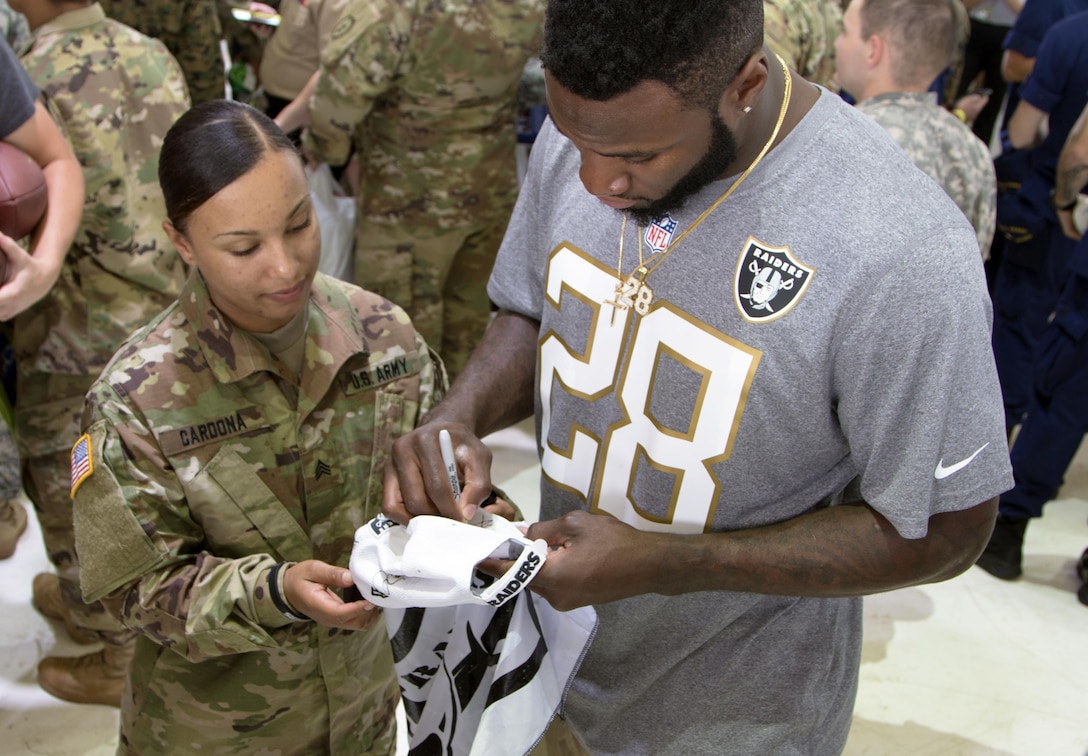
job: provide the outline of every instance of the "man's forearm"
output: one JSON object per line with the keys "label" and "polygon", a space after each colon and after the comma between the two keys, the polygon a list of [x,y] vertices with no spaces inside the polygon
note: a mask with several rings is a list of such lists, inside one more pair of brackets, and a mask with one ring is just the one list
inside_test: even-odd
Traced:
{"label": "man's forearm", "polygon": [[280,113],[274,119],[277,125],[287,134],[308,125],[309,113],[309,103],[317,87],[320,71],[315,71],[304,86],[292,101],[286,105]]}
{"label": "man's forearm", "polygon": [[529,538],[543,538],[554,548],[532,587],[560,611],[647,594],[675,595],[701,591],[733,591],[788,596],[836,598],[859,596],[951,578],[972,565],[989,540],[997,510],[997,498],[962,511],[931,516],[927,534],[919,539],[904,539],[885,518],[865,504],[843,505],[807,513],[782,523],[738,531],[693,535],[640,531],[611,517],[575,511],[557,519],[533,524],[528,531]]}
{"label": "man's forearm", "polygon": [[988,502],[963,512],[939,514],[930,519],[930,532],[921,539],[904,539],[885,518],[866,505],[847,505],[820,510],[776,525],[726,534],[695,536],[696,542],[684,550],[687,557],[675,556],[687,562],[682,571],[687,580],[705,581],[704,589],[742,591],[781,595],[831,597],[857,596],[951,578],[967,569],[985,546],[992,527],[995,503]]}

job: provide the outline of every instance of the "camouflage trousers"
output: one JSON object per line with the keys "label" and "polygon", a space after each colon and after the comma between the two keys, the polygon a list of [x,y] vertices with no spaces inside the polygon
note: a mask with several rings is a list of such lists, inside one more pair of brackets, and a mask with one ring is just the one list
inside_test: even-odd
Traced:
{"label": "camouflage trousers", "polygon": [[327,754],[331,756],[394,756],[397,748],[396,709],[400,694],[393,671],[390,643],[381,618],[367,631],[348,632],[302,622],[281,631],[277,647],[192,661],[142,635],[138,640],[121,706],[119,755],[192,754],[251,756],[255,754]]}
{"label": "camouflage trousers", "polygon": [[552,721],[539,743],[534,747],[529,756],[588,756],[589,752],[580,742],[570,729],[566,722],[557,716]]}
{"label": "camouflage trousers", "polygon": [[460,372],[471,353],[479,343],[490,320],[491,307],[486,287],[508,220],[507,216],[471,227],[440,231],[413,231],[408,224],[392,227],[372,223],[361,214],[362,221],[357,226],[355,245],[354,276],[357,285],[381,295],[404,308],[431,348],[438,351],[452,380]]}
{"label": "camouflage trousers", "polygon": [[19,473],[19,457],[10,428],[4,423],[0,422],[0,502],[18,498],[21,493],[21,483]]}

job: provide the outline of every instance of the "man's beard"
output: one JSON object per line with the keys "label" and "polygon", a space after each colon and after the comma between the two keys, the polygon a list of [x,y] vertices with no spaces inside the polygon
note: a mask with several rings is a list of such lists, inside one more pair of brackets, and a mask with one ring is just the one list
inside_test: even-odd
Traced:
{"label": "man's beard", "polygon": [[732,132],[715,111],[711,120],[712,138],[709,148],[700,161],[663,196],[644,207],[631,208],[626,211],[641,226],[645,226],[667,213],[681,208],[688,198],[710,183],[720,178],[724,172],[735,160],[737,151],[736,140]]}

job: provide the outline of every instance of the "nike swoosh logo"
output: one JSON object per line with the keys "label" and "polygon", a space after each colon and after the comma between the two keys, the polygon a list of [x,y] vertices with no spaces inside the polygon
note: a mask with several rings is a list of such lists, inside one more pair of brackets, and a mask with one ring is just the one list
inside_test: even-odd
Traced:
{"label": "nike swoosh logo", "polygon": [[943,466],[943,457],[938,463],[934,472],[934,478],[940,480],[946,478],[962,469],[972,462],[990,443],[985,444],[968,457],[958,462],[947,467]]}

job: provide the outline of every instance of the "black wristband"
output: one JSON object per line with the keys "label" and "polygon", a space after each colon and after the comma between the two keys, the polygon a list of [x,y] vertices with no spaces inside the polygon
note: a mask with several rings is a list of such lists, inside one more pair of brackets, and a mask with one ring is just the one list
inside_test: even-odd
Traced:
{"label": "black wristband", "polygon": [[1078,201],[1078,197],[1075,194],[1073,200],[1063,205],[1058,205],[1056,202],[1056,189],[1052,189],[1050,192],[1049,199],[1050,205],[1057,211],[1070,211],[1075,207]]}
{"label": "black wristband", "polygon": [[279,573],[281,569],[287,565],[284,563],[278,563],[271,570],[269,574],[269,591],[270,597],[275,607],[286,617],[295,622],[311,621],[311,618],[297,612],[290,606],[285,597],[281,594],[278,583]]}

